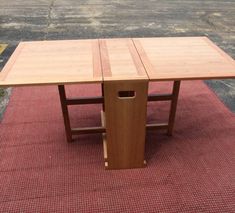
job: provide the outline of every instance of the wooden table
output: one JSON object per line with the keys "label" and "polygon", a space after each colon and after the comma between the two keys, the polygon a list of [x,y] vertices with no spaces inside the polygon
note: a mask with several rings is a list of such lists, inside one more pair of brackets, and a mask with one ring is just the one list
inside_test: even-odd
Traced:
{"label": "wooden table", "polygon": [[[58,85],[67,139],[68,143],[72,141],[72,136],[77,134],[98,133],[103,133],[105,167],[110,169],[136,168],[145,166],[144,153],[146,129],[166,129],[168,135],[172,135],[181,80],[235,78],[235,64],[232,58],[213,43],[207,37],[170,37],[168,38],[156,38],[112,39],[48,41],[22,42],[20,43],[0,74],[0,87],[15,86],[42,85]],[[68,113],[68,105],[87,104],[98,104],[103,103],[103,111],[101,112],[102,126],[98,127],[76,128],[71,128]],[[147,101],[167,101],[171,101],[171,106],[168,123],[162,124],[146,124]],[[102,88],[102,94],[98,97],[75,98],[67,99],[64,84],[80,84],[82,83],[99,83]],[[160,94],[148,95],[148,87],[149,81],[174,81],[172,94]]]}

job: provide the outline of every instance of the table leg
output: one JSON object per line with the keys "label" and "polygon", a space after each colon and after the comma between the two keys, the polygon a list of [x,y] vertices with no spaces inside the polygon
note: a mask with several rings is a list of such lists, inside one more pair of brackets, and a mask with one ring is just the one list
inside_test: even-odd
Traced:
{"label": "table leg", "polygon": [[58,86],[59,92],[61,105],[63,116],[66,134],[67,140],[68,142],[72,142],[72,135],[89,134],[103,133],[105,132],[105,128],[101,126],[95,127],[89,127],[75,128],[71,128],[70,122],[68,109],[68,105],[75,105],[94,104],[98,104],[102,103],[104,106],[104,97],[102,96],[91,97],[75,98],[68,98],[67,99],[64,85],[60,85]]}
{"label": "table leg", "polygon": [[68,142],[72,142],[72,134],[71,129],[69,116],[68,109],[66,102],[66,95],[64,85],[59,85],[58,87],[60,98],[61,106],[63,115],[64,123],[66,134],[67,140]]}
{"label": "table leg", "polygon": [[173,89],[172,94],[171,104],[170,108],[170,112],[168,121],[168,125],[167,134],[171,136],[173,133],[174,124],[175,120],[177,105],[179,92],[180,88],[180,85],[181,81],[174,81]]}
{"label": "table leg", "polygon": [[118,169],[137,168],[145,166],[144,158],[145,140],[146,126],[145,128],[146,120],[147,97],[148,87],[148,82],[145,80],[141,80],[137,81],[127,81],[105,82],[104,85],[105,118],[106,132],[106,138],[107,144],[103,147],[107,148],[106,152],[107,157],[106,166],[109,169]]}
{"label": "table leg", "polygon": [[[104,83],[102,83],[101,86],[102,97],[104,98]],[[103,101],[102,106],[103,111],[105,111],[105,105]]]}

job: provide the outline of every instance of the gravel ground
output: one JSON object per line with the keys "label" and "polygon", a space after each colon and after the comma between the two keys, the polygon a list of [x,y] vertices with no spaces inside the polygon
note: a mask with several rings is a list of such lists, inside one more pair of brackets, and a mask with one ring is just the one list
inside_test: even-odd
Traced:
{"label": "gravel ground", "polygon": [[[0,70],[6,62],[18,43],[23,40],[42,40],[65,39],[91,38],[114,37],[140,37],[163,36],[207,36],[234,58],[235,58],[235,0],[199,0],[195,1],[191,0],[152,0],[148,1],[138,0],[128,0],[124,1],[118,0],[43,0],[36,1],[32,0],[17,0],[13,1],[5,0],[0,0],[0,43],[8,43],[9,45],[7,49],[0,58]],[[235,112],[235,80],[205,81],[229,108]]]}

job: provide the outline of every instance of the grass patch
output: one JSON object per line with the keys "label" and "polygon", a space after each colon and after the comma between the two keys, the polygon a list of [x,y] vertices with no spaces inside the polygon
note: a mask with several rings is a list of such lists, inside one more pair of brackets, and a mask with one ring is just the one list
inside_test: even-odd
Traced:
{"label": "grass patch", "polygon": [[5,93],[4,89],[0,88],[0,98],[4,96]]}

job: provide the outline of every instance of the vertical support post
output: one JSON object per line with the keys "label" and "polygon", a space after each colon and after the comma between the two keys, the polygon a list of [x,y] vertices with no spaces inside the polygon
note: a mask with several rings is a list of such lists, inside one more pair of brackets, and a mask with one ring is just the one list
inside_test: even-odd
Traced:
{"label": "vertical support post", "polygon": [[172,100],[171,101],[170,112],[168,122],[168,128],[167,133],[170,137],[173,133],[173,131],[175,119],[177,106],[178,98],[180,87],[180,85],[181,81],[174,81],[172,94],[173,96]]}
{"label": "vertical support post", "polygon": [[106,169],[118,169],[139,168],[145,166],[144,154],[145,146],[146,124],[146,118],[148,86],[148,80],[137,80],[135,81],[120,81],[106,82],[104,83],[105,107],[106,128],[107,150],[107,156]]}
{"label": "vertical support post", "polygon": [[[102,96],[104,100],[104,83],[102,83],[101,86]],[[102,106],[103,112],[105,112],[105,105],[103,101]]]}
{"label": "vertical support post", "polygon": [[60,98],[61,106],[63,115],[65,130],[66,132],[67,142],[72,142],[72,134],[71,129],[69,116],[68,109],[66,102],[66,95],[64,85],[58,85],[58,87]]}

